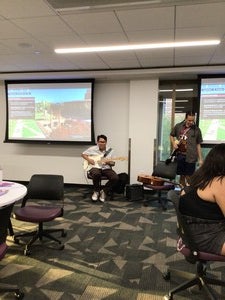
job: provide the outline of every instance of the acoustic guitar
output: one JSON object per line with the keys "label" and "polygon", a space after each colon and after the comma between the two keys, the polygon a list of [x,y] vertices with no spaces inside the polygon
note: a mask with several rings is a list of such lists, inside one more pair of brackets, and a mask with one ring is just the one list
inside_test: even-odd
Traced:
{"label": "acoustic guitar", "polygon": [[164,185],[165,182],[168,183],[172,184],[176,186],[180,186],[180,184],[174,181],[168,180],[160,177],[144,174],[139,174],[137,178],[137,181],[142,182],[143,184],[156,186],[160,186]]}
{"label": "acoustic guitar", "polygon": [[94,165],[87,163],[89,162],[85,159],[84,158],[83,165],[84,170],[89,171],[92,167],[101,169],[103,164],[106,164],[108,162],[121,161],[127,160],[127,157],[112,157],[106,158],[108,157],[103,157],[103,155],[98,155],[94,156],[89,156],[89,158],[94,160],[95,164]]}
{"label": "acoustic guitar", "polygon": [[158,177],[145,174],[139,174],[137,178],[137,181],[142,182],[144,184],[156,186],[160,186],[164,185],[164,181],[165,182],[163,178],[160,178]]}

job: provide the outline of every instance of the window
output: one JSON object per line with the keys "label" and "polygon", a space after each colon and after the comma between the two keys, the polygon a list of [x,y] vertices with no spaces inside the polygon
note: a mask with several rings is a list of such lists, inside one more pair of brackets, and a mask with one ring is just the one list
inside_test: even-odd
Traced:
{"label": "window", "polygon": [[158,147],[157,160],[166,160],[171,152],[171,147],[169,138],[170,132],[173,127],[176,123],[180,122],[184,119],[186,111],[193,110],[198,112],[198,80],[189,80],[185,81],[163,81],[159,83],[159,116],[158,139]]}
{"label": "window", "polygon": [[[161,81],[159,84],[159,106],[158,113],[159,111],[158,142],[157,152],[156,155],[157,161],[162,160],[166,160],[169,156],[172,151],[169,138],[170,132],[173,127],[176,123],[181,122],[184,118],[187,111],[193,110],[198,114],[199,110],[199,101],[198,90],[199,84],[198,80],[189,80],[181,81]],[[213,146],[205,145],[203,143],[202,148],[203,157],[205,157],[209,151]],[[198,115],[196,120],[198,125]]]}

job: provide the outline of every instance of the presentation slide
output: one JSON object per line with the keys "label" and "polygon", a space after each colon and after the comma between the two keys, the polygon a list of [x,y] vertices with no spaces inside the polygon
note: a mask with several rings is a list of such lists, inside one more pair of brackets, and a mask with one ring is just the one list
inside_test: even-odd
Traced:
{"label": "presentation slide", "polygon": [[6,86],[7,96],[7,116],[8,114],[7,124],[6,141],[35,141],[52,142],[56,141],[73,142],[92,142],[92,82],[60,82],[48,83],[44,82],[34,83],[10,83],[8,82]]}
{"label": "presentation slide", "polygon": [[225,77],[223,78],[201,78],[200,95],[200,107],[199,122],[199,126],[202,132],[203,136],[203,143],[209,144],[213,144],[225,142]]}

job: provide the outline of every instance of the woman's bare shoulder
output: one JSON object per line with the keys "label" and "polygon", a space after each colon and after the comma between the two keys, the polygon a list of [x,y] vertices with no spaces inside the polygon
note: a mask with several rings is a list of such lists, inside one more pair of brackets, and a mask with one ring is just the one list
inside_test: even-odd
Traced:
{"label": "woman's bare shoulder", "polygon": [[216,193],[218,189],[219,191],[224,190],[225,192],[225,176],[223,177],[215,177],[212,182],[212,189],[216,189],[215,190]]}
{"label": "woman's bare shoulder", "polygon": [[223,178],[219,177],[215,177],[212,181],[204,190],[200,191],[198,191],[199,196],[203,196],[202,197],[214,202],[218,202],[216,201],[221,198],[221,196],[222,194],[224,198],[225,192],[225,177]]}

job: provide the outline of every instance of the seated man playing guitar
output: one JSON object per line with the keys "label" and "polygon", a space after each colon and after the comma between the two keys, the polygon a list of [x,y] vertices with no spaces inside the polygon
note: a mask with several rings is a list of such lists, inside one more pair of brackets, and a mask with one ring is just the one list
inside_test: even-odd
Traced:
{"label": "seated man playing guitar", "polygon": [[[89,172],[93,180],[94,191],[92,197],[92,201],[97,201],[98,199],[102,202],[104,202],[107,194],[111,193],[113,188],[116,184],[119,178],[115,171],[111,168],[115,164],[112,155],[113,150],[107,146],[107,137],[102,134],[97,136],[97,145],[90,147],[81,154],[84,159],[84,166],[88,173]],[[105,186],[101,191],[101,176],[106,176],[109,180]]]}

